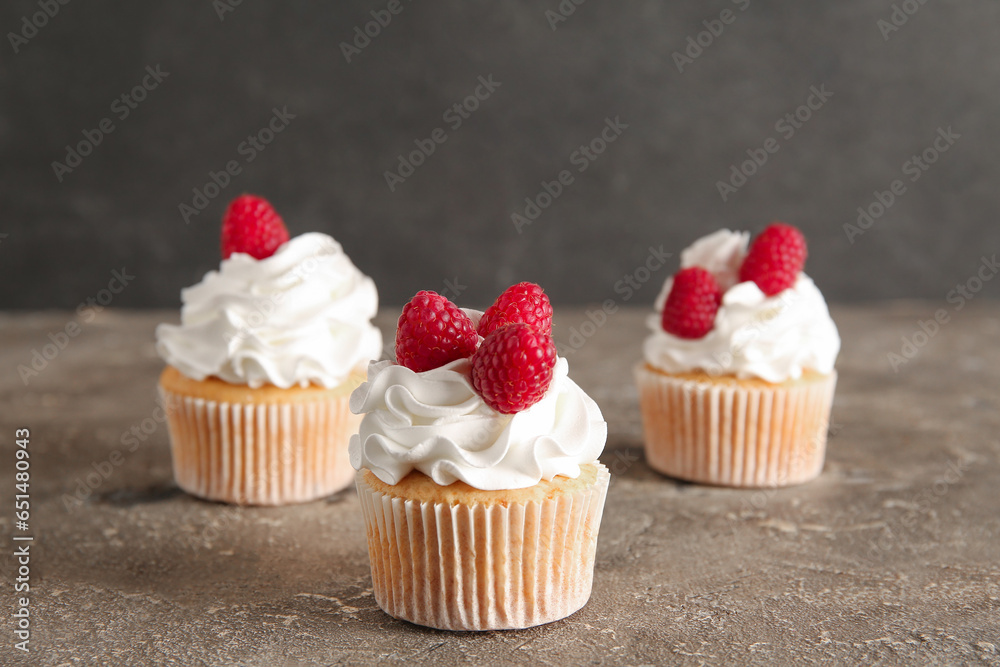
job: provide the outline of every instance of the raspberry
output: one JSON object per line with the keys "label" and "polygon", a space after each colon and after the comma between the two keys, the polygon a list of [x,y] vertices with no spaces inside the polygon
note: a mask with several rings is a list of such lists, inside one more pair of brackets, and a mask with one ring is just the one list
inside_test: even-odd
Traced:
{"label": "raspberry", "polygon": [[232,201],[224,214],[221,241],[223,259],[227,259],[234,253],[246,253],[257,259],[263,259],[271,256],[283,244],[289,240],[289,234],[282,220],[274,210],[270,203],[263,198],[244,193]]}
{"label": "raspberry", "polygon": [[510,414],[526,409],[542,399],[552,380],[556,357],[556,348],[550,335],[538,331],[526,323],[511,323],[503,326],[489,334],[472,357],[472,378],[474,387],[488,406],[501,413]]}
{"label": "raspberry", "polygon": [[673,284],[662,311],[662,327],[665,331],[681,338],[692,339],[702,338],[713,328],[715,317],[722,300],[722,291],[712,274],[702,267],[689,267],[680,271],[675,275]]}
{"label": "raspberry", "polygon": [[397,326],[395,346],[396,359],[398,363],[416,372],[422,372],[436,368],[460,358],[468,357],[475,352],[479,341],[478,335],[469,317],[450,301],[432,291],[420,291],[404,307]]}
{"label": "raspberry", "polygon": [[529,324],[539,332],[550,335],[552,326],[552,307],[548,298],[540,286],[529,282],[523,282],[507,288],[485,312],[478,326],[478,333],[484,337],[505,324],[519,322]]}
{"label": "raspberry", "polygon": [[752,243],[740,269],[740,282],[753,281],[768,296],[773,296],[794,285],[799,273],[803,270],[807,255],[807,246],[804,236],[796,227],[782,223],[772,223]]}

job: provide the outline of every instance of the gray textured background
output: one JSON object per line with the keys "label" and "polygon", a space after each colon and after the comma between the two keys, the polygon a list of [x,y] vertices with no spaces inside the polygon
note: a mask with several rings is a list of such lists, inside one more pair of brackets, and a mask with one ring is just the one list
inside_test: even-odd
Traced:
{"label": "gray textured background", "polygon": [[[727,2],[585,2],[553,32],[544,12],[559,2],[402,2],[403,11],[348,64],[339,46],[388,2],[243,2],[221,20],[209,1],[70,2],[15,53],[8,33],[21,31],[22,17],[39,11],[35,0],[17,0],[0,6],[0,234],[0,308],[73,307],[105,286],[113,268],[127,267],[137,278],[114,300],[117,306],[175,306],[181,289],[217,265],[219,220],[228,199],[247,190],[272,199],[294,234],[319,229],[339,238],[357,265],[376,279],[385,303],[402,303],[419,288],[439,289],[457,276],[466,305],[487,302],[505,285],[523,278],[540,281],[556,301],[584,303],[615,296],[614,283],[645,260],[650,245],[675,253],[699,235],[725,225],[756,229],[776,217],[802,226],[812,243],[808,269],[831,300],[943,296],[998,247],[1000,103],[1000,4],[986,0],[931,0],[885,40],[876,22],[894,11],[889,0],[828,3]],[[183,221],[177,207],[237,154],[237,145],[266,124],[273,107],[285,107],[297,117],[190,225]],[[571,152],[597,135],[609,115],[630,126],[522,235],[509,217],[569,164]],[[436,127],[445,127],[449,137],[411,178],[390,193],[382,173]],[[842,226],[896,178],[904,179],[907,190],[873,228],[850,244]],[[725,203],[715,183],[770,136],[781,149]],[[116,129],[60,183],[51,165],[106,116]],[[950,127],[962,137],[912,184],[900,170],[908,157],[930,146],[938,127]],[[502,85],[454,132],[442,119],[443,111],[472,92],[480,75],[490,75]],[[123,121],[111,111],[112,101],[142,80],[144,67],[159,65],[170,75]],[[671,56],[728,7],[736,19],[680,73]],[[787,141],[774,125],[823,83],[834,95]],[[652,302],[657,287],[645,287],[633,303]],[[673,265],[654,274],[657,286]]]}

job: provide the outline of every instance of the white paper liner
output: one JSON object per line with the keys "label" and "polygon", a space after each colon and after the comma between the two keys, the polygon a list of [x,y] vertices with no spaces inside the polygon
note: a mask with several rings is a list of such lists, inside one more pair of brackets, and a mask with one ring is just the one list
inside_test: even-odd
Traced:
{"label": "white paper liner", "polygon": [[777,487],[799,484],[817,477],[823,468],[829,421],[836,381],[836,372],[819,380],[793,384],[764,386],[757,384],[725,383],[678,378],[656,372],[641,364],[635,370],[644,425],[646,458],[651,467],[669,476],[702,483],[739,487]]}
{"label": "white paper liner", "polygon": [[357,486],[366,525],[375,600],[391,616],[417,624],[447,630],[473,631],[524,628],[559,620],[584,607],[591,593],[597,538],[610,477],[607,468],[598,463],[597,481],[588,489],[539,502],[470,505],[423,502],[393,498],[373,489],[364,481],[363,472],[357,475]]}
{"label": "white paper liner", "polygon": [[347,454],[350,436],[357,431],[361,418],[349,411],[349,394],[321,401],[257,404],[240,404],[208,400],[170,392],[161,386],[160,391],[168,417],[175,479],[181,488],[192,495],[211,500],[250,505],[279,505],[305,502],[330,495],[348,486],[355,475]]}

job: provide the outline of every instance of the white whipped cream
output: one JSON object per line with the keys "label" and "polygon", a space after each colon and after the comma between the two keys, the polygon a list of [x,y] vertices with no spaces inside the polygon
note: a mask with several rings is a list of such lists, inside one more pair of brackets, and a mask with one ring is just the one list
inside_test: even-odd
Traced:
{"label": "white whipped cream", "polygon": [[607,425],[597,404],[568,376],[568,362],[560,356],[556,363],[552,382],[543,399],[525,410],[509,416],[491,409],[473,389],[470,359],[460,359],[421,374],[386,360],[369,365],[368,380],[351,394],[351,411],[365,414],[358,433],[350,441],[350,461],[356,469],[368,468],[385,483],[396,484],[414,469],[426,474],[441,486],[460,480],[480,490],[527,488],[556,475],[578,478],[581,465],[596,462],[606,443]]}
{"label": "white whipped cream", "polygon": [[749,234],[722,230],[696,242],[681,255],[681,268],[701,266],[715,275],[724,291],[723,300],[715,319],[713,330],[701,339],[684,339],[665,332],[661,325],[662,309],[674,279],[669,277],[656,301],[656,313],[648,318],[648,325],[652,332],[643,345],[647,363],[669,373],[701,371],[714,375],[733,375],[740,378],[758,378],[775,383],[800,378],[806,369],[825,374],[833,371],[841,341],[822,294],[810,278],[802,272],[792,287],[769,298],[752,282],[737,283],[738,270],[747,250]]}
{"label": "white whipped cream", "polygon": [[157,349],[162,358],[185,375],[199,381],[212,375],[232,384],[244,384],[254,388],[269,384],[282,388],[315,384],[330,388],[340,385],[354,370],[381,356],[382,333],[369,321],[377,312],[378,296],[373,281],[358,270],[333,238],[321,233],[307,233],[289,240],[270,257],[260,260],[240,252],[221,262],[220,270],[207,273],[201,282],[182,291],[181,325],[160,324],[157,328]]}

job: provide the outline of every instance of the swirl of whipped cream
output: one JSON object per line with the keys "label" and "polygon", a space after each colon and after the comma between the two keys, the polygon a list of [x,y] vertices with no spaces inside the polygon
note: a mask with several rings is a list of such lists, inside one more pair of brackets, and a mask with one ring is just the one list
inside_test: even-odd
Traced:
{"label": "swirl of whipped cream", "polygon": [[672,286],[673,278],[667,280],[656,302],[656,313],[648,318],[647,323],[652,332],[644,344],[644,357],[649,364],[668,373],[702,371],[714,375],[731,375],[741,378],[758,378],[775,383],[798,378],[807,370],[825,374],[832,373],[841,342],[823,296],[810,278],[802,272],[793,286],[774,296],[768,298],[754,282],[737,283],[738,269],[747,251],[749,234],[721,230],[698,241],[682,254],[681,267],[700,266],[713,273],[725,292],[711,332],[699,339],[684,339],[665,332],[661,325],[661,311]]}
{"label": "swirl of whipped cream", "polygon": [[396,484],[414,469],[422,472],[443,486],[460,480],[480,490],[521,489],[558,475],[578,478],[581,465],[594,462],[603,450],[608,428],[596,403],[568,377],[568,362],[560,356],[556,363],[552,383],[542,399],[525,410],[508,416],[488,407],[472,387],[470,359],[461,359],[421,374],[386,360],[369,365],[368,380],[351,395],[351,411],[364,414],[359,433],[351,437],[350,460],[355,469],[368,468],[385,483]]}
{"label": "swirl of whipped cream", "polygon": [[157,349],[162,358],[186,376],[199,380],[214,376],[232,384],[244,384],[254,388],[269,384],[282,388],[315,384],[332,388],[342,383],[354,370],[381,356],[382,333],[369,321],[377,312],[378,296],[373,281],[358,270],[333,238],[321,233],[305,233],[286,242],[270,257],[259,260],[240,252],[221,262],[219,271],[209,271],[200,283],[182,290],[181,325],[160,324],[157,328]]}

